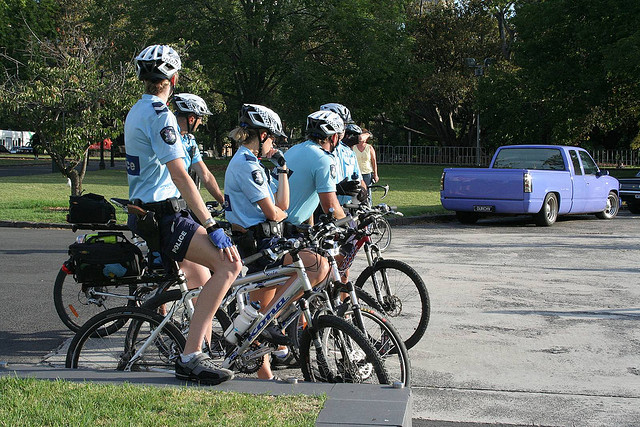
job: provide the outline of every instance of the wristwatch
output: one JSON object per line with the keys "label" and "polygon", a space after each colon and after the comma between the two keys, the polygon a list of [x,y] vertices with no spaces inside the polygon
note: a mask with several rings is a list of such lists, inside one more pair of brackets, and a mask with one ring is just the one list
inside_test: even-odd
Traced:
{"label": "wristwatch", "polygon": [[216,225],[216,224],[215,220],[211,217],[210,217],[203,223],[203,227],[206,229],[207,229]]}
{"label": "wristwatch", "polygon": [[288,170],[283,168],[278,167],[277,169],[277,173],[280,174],[288,174]]}

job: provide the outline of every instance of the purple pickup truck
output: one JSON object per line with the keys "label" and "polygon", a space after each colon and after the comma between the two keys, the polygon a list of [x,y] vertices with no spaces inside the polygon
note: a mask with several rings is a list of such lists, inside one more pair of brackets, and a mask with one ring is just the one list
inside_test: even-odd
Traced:
{"label": "purple pickup truck", "polygon": [[606,171],[601,171],[587,151],[578,147],[543,145],[515,145],[499,147],[494,155],[489,168],[445,168],[441,180],[441,202],[444,208],[455,211],[459,221],[466,224],[473,224],[480,218],[491,215],[532,215],[537,225],[550,226],[556,221],[558,215],[594,213],[600,219],[611,219],[617,215],[619,208],[619,182]]}

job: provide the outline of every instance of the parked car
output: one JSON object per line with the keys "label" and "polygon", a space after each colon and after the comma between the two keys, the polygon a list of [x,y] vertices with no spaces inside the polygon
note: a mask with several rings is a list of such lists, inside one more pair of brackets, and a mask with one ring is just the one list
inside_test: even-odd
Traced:
{"label": "parked car", "polygon": [[22,154],[33,154],[33,147],[29,146],[22,146],[18,147],[14,147],[15,149],[15,153]]}
{"label": "parked car", "polygon": [[537,225],[551,226],[559,215],[593,213],[600,219],[611,219],[617,215],[619,208],[619,182],[606,171],[601,171],[587,151],[577,147],[546,145],[501,146],[494,155],[489,168],[448,168],[444,170],[441,181],[441,202],[444,208],[455,211],[460,223],[474,223],[481,217],[492,215],[532,215]]}
{"label": "parked car", "polygon": [[619,179],[620,185],[620,189],[619,193],[622,201],[626,202],[629,211],[635,214],[640,214],[640,172],[633,178],[623,178]]}

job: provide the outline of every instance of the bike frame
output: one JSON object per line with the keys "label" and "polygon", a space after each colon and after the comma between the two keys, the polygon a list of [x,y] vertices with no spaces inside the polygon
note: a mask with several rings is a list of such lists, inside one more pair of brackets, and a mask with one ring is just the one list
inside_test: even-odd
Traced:
{"label": "bike frame", "polygon": [[[271,305],[265,314],[257,317],[245,333],[239,339],[238,343],[221,364],[225,368],[229,368],[238,357],[243,354],[275,317],[284,310],[297,293],[302,290],[305,295],[298,300],[299,308],[305,316],[308,325],[312,326],[311,314],[306,299],[314,295],[314,291],[307,276],[303,263],[297,254],[293,254],[293,261],[290,265],[276,267],[237,278],[231,286],[237,302],[239,310],[245,308],[245,295],[254,290],[284,285],[291,275],[296,275],[295,279],[278,300]],[[155,339],[180,306],[186,307],[186,314],[190,320],[194,310],[193,299],[199,296],[202,288],[188,290],[184,274],[180,269],[178,285],[183,295],[179,304],[174,304],[165,316],[163,320],[132,357],[124,370],[130,370],[133,363],[143,355],[146,349]]]}

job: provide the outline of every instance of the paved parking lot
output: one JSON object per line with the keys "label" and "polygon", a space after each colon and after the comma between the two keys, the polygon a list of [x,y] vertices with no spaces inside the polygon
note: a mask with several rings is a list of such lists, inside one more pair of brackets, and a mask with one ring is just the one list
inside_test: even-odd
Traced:
{"label": "paved parking lot", "polygon": [[640,301],[639,268],[640,218],[622,210],[620,217],[608,222],[587,216],[565,219],[548,228],[537,227],[523,219],[509,218],[465,226],[452,222],[394,228],[393,248],[384,255],[403,259],[419,270],[428,286],[432,303],[432,319],[424,339],[410,353],[414,372],[413,417],[436,420],[537,425],[640,425]]}
{"label": "paved parking lot", "polygon": [[[539,228],[521,219],[503,219],[465,227],[455,222],[432,222],[394,228],[393,242],[385,257],[403,259],[419,271],[428,286],[432,303],[432,319],[424,339],[410,352],[413,368],[413,425],[433,425],[427,420],[535,425],[640,425],[640,288],[638,281],[640,218],[622,210],[620,217],[608,222],[586,216],[562,220],[549,228]],[[53,279],[74,236],[70,230],[43,230],[0,228],[5,243],[0,262],[2,292],[0,296],[0,360],[34,363],[70,336],[57,318],[51,299]]]}

